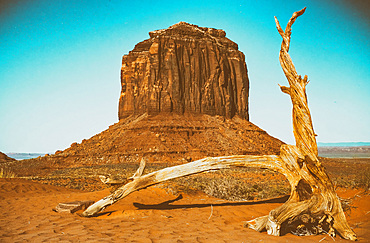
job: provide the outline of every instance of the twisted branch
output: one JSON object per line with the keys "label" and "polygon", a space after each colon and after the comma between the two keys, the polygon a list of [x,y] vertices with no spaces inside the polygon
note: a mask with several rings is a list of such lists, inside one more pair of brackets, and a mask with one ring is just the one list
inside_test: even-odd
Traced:
{"label": "twisted branch", "polygon": [[307,74],[303,78],[297,74],[295,67],[289,54],[288,53],[290,45],[291,35],[291,28],[296,19],[305,12],[306,8],[303,9],[294,13],[287,24],[285,31],[283,31],[276,17],[275,18],[276,26],[279,33],[283,39],[279,56],[280,64],[289,83],[290,87],[280,86],[281,91],[291,96],[293,107],[293,131],[295,138],[297,147],[301,149],[303,154],[309,156],[313,160],[317,160],[318,153],[316,141],[312,123],[310,111],[308,107],[308,103],[306,93],[305,86],[309,83]]}

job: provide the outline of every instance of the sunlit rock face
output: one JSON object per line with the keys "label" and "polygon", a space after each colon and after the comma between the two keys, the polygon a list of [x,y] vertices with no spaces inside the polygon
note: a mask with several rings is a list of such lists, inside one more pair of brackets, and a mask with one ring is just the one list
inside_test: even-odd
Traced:
{"label": "sunlit rock face", "polygon": [[249,84],[244,54],[238,50],[238,45],[226,37],[225,31],[218,29],[200,27],[183,22],[181,22],[166,29],[149,32],[150,38],[139,43],[135,47],[129,54],[123,56],[121,72],[121,93],[119,103],[119,120],[131,115],[144,113],[153,114],[162,112],[187,113],[199,113],[224,116],[230,118],[236,115],[249,121],[248,106]]}

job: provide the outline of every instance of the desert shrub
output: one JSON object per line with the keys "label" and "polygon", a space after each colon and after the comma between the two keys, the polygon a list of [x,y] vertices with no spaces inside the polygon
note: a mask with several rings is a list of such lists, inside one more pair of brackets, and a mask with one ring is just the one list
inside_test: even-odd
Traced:
{"label": "desert shrub", "polygon": [[211,181],[205,186],[204,191],[207,194],[215,197],[232,201],[248,200],[252,200],[254,197],[250,194],[257,188],[249,187],[244,181],[229,176],[224,178],[216,178]]}
{"label": "desert shrub", "polygon": [[9,169],[5,168],[1,168],[0,171],[0,178],[12,178],[16,177],[16,174],[12,171]]}
{"label": "desert shrub", "polygon": [[224,172],[216,172],[208,174],[202,174],[174,179],[170,185],[166,184],[165,188],[170,188],[173,193],[177,194],[183,192],[190,194],[198,191],[202,191],[208,195],[218,198],[233,201],[240,201],[258,199],[263,199],[276,197],[289,194],[290,192],[290,187],[287,181],[280,181],[276,180],[272,181],[248,181],[245,177],[239,176],[237,171]]}
{"label": "desert shrub", "polygon": [[335,187],[352,188],[362,188],[366,190],[364,191],[368,191],[370,188],[370,168],[364,168],[366,169],[357,172],[357,174],[353,175],[347,175],[346,173],[334,174],[329,174],[330,177]]}
{"label": "desert shrub", "polygon": [[370,188],[370,170],[369,168],[365,170],[364,170],[362,174],[358,177],[358,186],[364,188],[367,192]]}

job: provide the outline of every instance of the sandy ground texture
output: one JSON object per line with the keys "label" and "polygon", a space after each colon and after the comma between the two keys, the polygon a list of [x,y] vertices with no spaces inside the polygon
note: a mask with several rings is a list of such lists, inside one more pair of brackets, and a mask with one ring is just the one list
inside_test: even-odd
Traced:
{"label": "sandy ground texture", "polygon": [[[0,242],[147,242],[296,242],[332,242],[331,236],[324,235],[300,237],[289,234],[280,237],[268,236],[266,232],[260,233],[242,227],[244,221],[267,214],[270,210],[280,205],[282,200],[271,200],[259,202],[231,202],[210,197],[202,193],[191,195],[174,195],[160,187],[152,187],[133,193],[126,198],[107,208],[105,212],[95,218],[84,218],[79,216],[80,211],[73,214],[67,213],[58,213],[51,210],[61,202],[69,202],[79,200],[97,200],[109,194],[108,190],[93,192],[86,192],[37,183],[21,179],[0,179]],[[351,209],[348,219],[349,223],[358,235],[360,241],[365,242],[370,240],[369,220],[370,216],[370,196],[355,190],[338,189],[338,194],[344,198],[354,197],[352,206],[356,207]],[[337,236],[334,241],[339,242],[346,241]]]}

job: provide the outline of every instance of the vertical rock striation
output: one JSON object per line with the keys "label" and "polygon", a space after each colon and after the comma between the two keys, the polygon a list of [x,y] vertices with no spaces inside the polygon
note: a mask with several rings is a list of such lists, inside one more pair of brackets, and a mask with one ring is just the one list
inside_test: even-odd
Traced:
{"label": "vertical rock striation", "polygon": [[211,28],[205,28],[181,22],[166,29],[149,32],[150,38],[139,43],[135,47],[128,55],[123,56],[121,72],[121,93],[119,103],[119,120],[131,115],[144,113],[153,114],[161,112],[190,113],[200,113],[212,115],[220,115],[230,118],[236,115],[249,120],[248,107],[249,83],[244,54],[238,50],[238,45],[226,37],[225,31]]}

